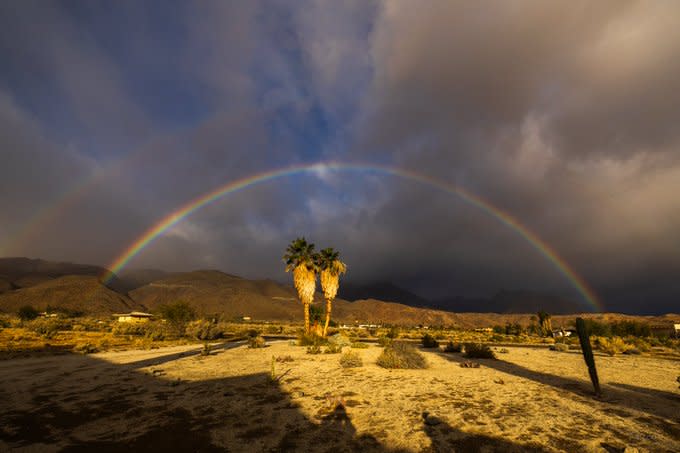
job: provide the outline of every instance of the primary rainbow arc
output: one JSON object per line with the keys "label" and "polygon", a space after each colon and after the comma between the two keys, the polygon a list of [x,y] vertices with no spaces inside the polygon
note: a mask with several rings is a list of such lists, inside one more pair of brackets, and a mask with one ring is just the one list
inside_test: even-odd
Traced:
{"label": "primary rainbow arc", "polygon": [[598,297],[581,276],[550,246],[510,214],[501,210],[482,198],[460,187],[413,171],[377,165],[353,164],[330,162],[332,163],[318,163],[292,166],[260,173],[230,182],[194,199],[172,212],[146,231],[120,254],[116,258],[108,267],[109,271],[101,277],[106,284],[117,274],[140,252],[166,231],[197,210],[227,195],[258,184],[284,177],[304,173],[313,173],[327,171],[363,171],[390,175],[421,183],[458,196],[466,202],[477,207],[513,230],[527,241],[562,273],[594,311],[604,311]]}

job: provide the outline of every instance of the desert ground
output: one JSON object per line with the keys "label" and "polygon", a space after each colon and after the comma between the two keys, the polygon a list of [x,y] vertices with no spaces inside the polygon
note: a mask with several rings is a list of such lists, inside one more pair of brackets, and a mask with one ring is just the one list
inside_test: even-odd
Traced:
{"label": "desert ground", "polygon": [[306,348],[278,340],[261,349],[249,349],[243,342],[215,344],[210,355],[202,355],[198,344],[157,349],[12,359],[0,362],[0,451],[253,451],[568,451],[673,451],[680,451],[680,396],[675,378],[680,374],[680,362],[644,356],[596,356],[604,396],[595,399],[581,353],[551,351],[545,348],[510,347],[495,360],[481,358],[479,368],[462,368],[463,356],[423,349],[429,366],[426,370],[386,370],[374,364],[382,348],[375,346],[355,350],[362,357],[363,367],[345,369],[339,365],[340,354],[306,354]]}

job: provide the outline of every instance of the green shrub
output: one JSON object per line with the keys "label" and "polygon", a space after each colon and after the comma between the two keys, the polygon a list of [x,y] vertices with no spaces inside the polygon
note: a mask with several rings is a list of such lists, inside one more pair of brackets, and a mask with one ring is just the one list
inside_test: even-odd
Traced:
{"label": "green shrub", "polygon": [[431,335],[427,332],[422,338],[422,344],[424,348],[437,348],[439,345],[438,341]]}
{"label": "green shrub", "polygon": [[217,324],[206,320],[196,320],[189,323],[186,328],[186,335],[201,340],[212,340],[221,338],[224,334]]}
{"label": "green shrub", "polygon": [[134,323],[120,322],[115,325],[112,329],[112,333],[116,335],[136,335],[141,336],[146,334],[148,330],[148,325],[151,323]]}
{"label": "green shrub", "polygon": [[18,309],[17,316],[23,321],[30,321],[35,319],[39,316],[39,312],[33,307],[29,305],[25,305]]}
{"label": "green shrub", "polygon": [[340,365],[344,368],[352,368],[359,367],[363,366],[363,362],[360,356],[357,352],[353,351],[348,351],[343,353],[340,359]]}
{"label": "green shrub", "polygon": [[266,333],[271,334],[282,334],[284,329],[283,326],[278,326],[270,325],[272,326],[267,326],[266,331]]}
{"label": "green shrub", "polygon": [[378,338],[378,345],[382,347],[385,347],[390,345],[393,341],[394,340],[390,338],[385,336],[382,336]]}
{"label": "green shrub", "polygon": [[261,330],[250,328],[252,329],[248,329],[241,333],[248,337],[256,337],[261,335],[262,333],[262,331]]}
{"label": "green shrub", "polygon": [[395,369],[422,369],[427,367],[427,365],[424,357],[410,345],[402,342],[394,342],[390,345],[386,346],[378,358],[376,364],[384,368]]}
{"label": "green shrub", "polygon": [[73,349],[74,352],[85,354],[95,353],[99,351],[98,350],[93,344],[89,343],[80,343],[76,345]]}
{"label": "green shrub", "polygon": [[181,301],[177,301],[169,304],[161,305],[158,310],[161,316],[166,319],[172,331],[178,336],[184,336],[186,328],[189,322],[194,319],[196,315],[195,311],[187,302]]}
{"label": "green shrub", "polygon": [[352,349],[365,349],[369,347],[369,346],[367,343],[363,342],[352,342],[350,346],[351,346]]}
{"label": "green shrub", "polygon": [[644,352],[649,352],[651,349],[651,345],[644,339],[636,337],[630,337],[629,339],[630,341],[639,351]]}
{"label": "green shrub", "polygon": [[399,329],[400,328],[392,326],[388,331],[385,336],[388,338],[393,339],[395,339],[399,337]]}
{"label": "green shrub", "polygon": [[465,357],[470,358],[481,358],[496,359],[495,355],[488,345],[483,344],[479,343],[466,343],[464,347],[465,351]]}
{"label": "green shrub", "polygon": [[263,337],[258,335],[258,336],[248,338],[248,348],[256,349],[257,348],[263,348],[266,346],[266,342],[264,338]]}
{"label": "green shrub", "polygon": [[171,336],[169,330],[168,326],[161,322],[150,322],[141,326],[144,336],[148,339],[154,341],[162,341]]}
{"label": "green shrub", "polygon": [[449,340],[444,349],[444,352],[453,353],[458,353],[462,352],[462,345],[459,343],[455,343]]}
{"label": "green shrub", "polygon": [[99,332],[109,332],[111,328],[108,322],[103,321],[89,318],[78,319],[78,324],[74,325],[72,330],[76,331]]}

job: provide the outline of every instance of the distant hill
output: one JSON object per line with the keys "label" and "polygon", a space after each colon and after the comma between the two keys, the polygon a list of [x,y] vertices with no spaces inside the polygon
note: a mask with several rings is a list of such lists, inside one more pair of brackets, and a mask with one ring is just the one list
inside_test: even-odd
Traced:
{"label": "distant hill", "polygon": [[571,313],[583,310],[585,307],[573,301],[558,296],[525,290],[500,291],[491,298],[475,298],[457,297],[439,300],[429,300],[389,282],[377,282],[363,285],[344,284],[340,287],[339,296],[350,301],[371,299],[398,303],[414,307],[427,308],[454,312],[485,313],[534,313],[541,311],[557,314]]}
{"label": "distant hill", "polygon": [[541,310],[554,314],[564,314],[573,313],[584,310],[585,307],[577,302],[558,296],[524,290],[508,291],[504,290],[499,292],[489,299],[479,298],[475,299],[459,297],[445,300],[434,301],[431,306],[441,309],[459,312],[481,312],[509,314],[510,313],[536,313]]}
{"label": "distant hill", "polygon": [[180,300],[186,301],[200,313],[205,315],[220,314],[228,318],[247,316],[257,319],[284,320],[299,320],[302,305],[298,302],[294,288],[282,285],[270,280],[249,280],[212,270],[173,274],[167,278],[152,282],[130,292],[130,297],[137,302],[146,306],[152,310],[161,305]]}
{"label": "distant hill", "polygon": [[173,275],[173,273],[155,269],[132,269],[130,270],[125,270],[117,276],[119,281],[119,287],[126,293],[155,281],[167,278]]}
{"label": "distant hill", "polygon": [[146,308],[127,297],[116,292],[103,285],[95,276],[72,275],[54,278],[32,286],[11,291],[0,294],[0,311],[11,313],[16,313],[19,308],[25,305],[30,305],[39,310],[44,312],[48,307],[52,310],[65,310],[79,312],[92,315],[99,314],[109,314],[117,312],[128,312],[132,310],[145,310]]}
{"label": "distant hill", "polygon": [[343,283],[339,290],[339,297],[351,301],[366,299],[375,299],[383,301],[395,302],[416,307],[428,307],[433,306],[431,302],[405,289],[399,287],[390,282],[384,282],[356,285],[349,283]]}
{"label": "distant hill", "polygon": [[[131,292],[130,297],[137,302],[146,306],[152,310],[163,304],[183,299],[202,314],[221,314],[228,318],[247,316],[259,320],[301,321],[302,308],[294,288],[269,280],[249,280],[216,271],[195,271],[190,273],[175,274],[168,278],[148,284]],[[453,324],[457,322],[456,314],[441,311],[422,309],[401,304],[379,301],[374,299],[351,302],[337,298],[333,306],[333,319],[342,323],[359,323],[422,324]],[[322,295],[317,294],[315,303],[323,307]]]}
{"label": "distant hill", "polygon": [[[0,292],[2,292],[2,287],[6,287],[8,282],[12,288],[26,288],[31,287],[55,278],[70,275],[78,275],[99,277],[108,271],[104,268],[99,266],[64,262],[56,262],[39,259],[33,259],[22,257],[14,257],[10,258],[0,258]],[[126,292],[118,278],[114,278],[107,286],[112,289],[124,294]]]}

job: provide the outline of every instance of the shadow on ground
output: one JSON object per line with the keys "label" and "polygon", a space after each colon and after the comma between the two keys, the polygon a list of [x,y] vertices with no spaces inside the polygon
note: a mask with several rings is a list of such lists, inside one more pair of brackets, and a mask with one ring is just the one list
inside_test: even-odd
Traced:
{"label": "shadow on ground", "polygon": [[[126,364],[115,364],[90,356],[71,354],[50,358],[20,359],[5,363],[21,378],[12,381],[0,380],[0,395],[4,401],[0,413],[0,450],[24,449],[71,452],[197,452],[246,451],[397,452],[371,435],[357,433],[350,416],[342,405],[324,408],[313,419],[305,415],[293,398],[265,373],[200,381],[178,381],[166,377],[158,367],[156,374],[140,369],[148,365],[161,366],[169,361],[187,357],[187,353],[177,353]],[[501,439],[464,433],[442,422],[432,426],[423,422],[423,429],[432,440],[431,452],[466,451],[541,451],[538,447],[511,443]],[[188,360],[203,360],[199,355]]]}
{"label": "shadow on ground", "polygon": [[[599,399],[595,397],[593,388],[589,381],[570,378],[536,371],[504,360],[476,359],[483,366],[565,391],[570,392],[579,397],[585,402],[602,404],[601,411],[624,417],[636,417],[640,421],[657,428],[676,438],[680,438],[680,398],[676,395],[667,392],[643,388],[630,385],[613,383],[601,383],[602,395]],[[469,360],[458,354],[438,352],[439,356],[456,363],[462,363]],[[584,379],[588,379],[586,364],[583,364]],[[649,414],[640,416],[639,411]]]}

